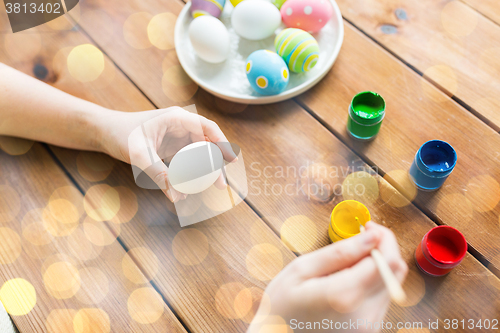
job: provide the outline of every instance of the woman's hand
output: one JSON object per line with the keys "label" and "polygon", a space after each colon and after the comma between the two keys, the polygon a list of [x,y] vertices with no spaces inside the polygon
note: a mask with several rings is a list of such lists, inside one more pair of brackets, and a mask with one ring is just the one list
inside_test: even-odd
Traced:
{"label": "woman's hand", "polygon": [[[380,329],[371,328],[368,323],[380,323],[384,317],[390,302],[390,297],[376,266],[370,255],[371,249],[378,248],[384,256],[401,284],[406,276],[408,269],[400,254],[399,247],[391,230],[369,221],[366,225],[366,232],[351,238],[343,240],[297,258],[275,277],[265,290],[269,302],[262,302],[248,332],[253,333],[274,331],[272,326],[284,320],[295,333],[302,332],[350,331],[361,332],[376,332]],[[318,322],[324,325],[334,325],[328,328],[324,326],[314,329],[309,329],[301,323]],[[354,329],[350,326],[334,329],[336,323],[352,322],[361,324]]]}
{"label": "woman's hand", "polygon": [[[189,112],[179,107],[173,107],[165,109],[131,113],[112,111],[99,120],[102,134],[102,150],[111,156],[134,166],[145,172],[166,195],[173,202],[184,199],[186,195],[179,192],[169,185],[168,178],[168,168],[163,161],[168,161],[180,149],[191,143],[201,141],[210,141],[219,145],[226,161],[233,161],[236,157],[232,150],[228,149],[229,145],[220,143],[228,142],[225,136],[216,123],[194,113]],[[222,173],[215,185],[222,189],[226,186]]]}

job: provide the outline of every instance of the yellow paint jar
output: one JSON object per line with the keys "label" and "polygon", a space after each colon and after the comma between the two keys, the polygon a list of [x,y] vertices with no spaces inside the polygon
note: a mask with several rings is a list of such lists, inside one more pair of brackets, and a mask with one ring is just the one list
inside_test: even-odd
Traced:
{"label": "yellow paint jar", "polygon": [[353,200],[345,200],[336,205],[332,212],[330,224],[328,232],[331,241],[334,242],[354,236],[360,233],[359,225],[361,224],[364,226],[367,222],[371,220],[370,214],[367,208],[360,202]]}

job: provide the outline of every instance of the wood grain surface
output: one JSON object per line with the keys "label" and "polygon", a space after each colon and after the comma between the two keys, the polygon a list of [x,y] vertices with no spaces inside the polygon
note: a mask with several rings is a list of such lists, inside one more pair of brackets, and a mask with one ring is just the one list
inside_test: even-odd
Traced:
{"label": "wood grain surface", "polygon": [[[456,227],[464,233],[470,245],[484,256],[498,274],[500,249],[497,244],[500,231],[498,222],[500,194],[499,175],[500,135],[466,110],[437,90],[429,83],[372,42],[368,41],[362,34],[347,28],[343,51],[335,67],[319,85],[297,99],[315,114],[337,135],[366,160],[377,166],[390,182],[407,193],[410,200],[415,197],[416,191],[407,191],[413,187],[408,178],[399,176],[408,170],[420,145],[431,139],[440,139],[448,142],[457,150],[458,162],[454,171],[439,191],[429,193],[419,192],[414,203],[437,221]],[[378,91],[385,99],[387,104],[387,112],[380,135],[372,142],[364,143],[352,140],[346,132],[347,110],[353,95],[362,90]],[[442,102],[436,102],[436,97],[442,98]],[[365,72],[370,68],[370,76]]]}
{"label": "wood grain surface", "polygon": [[[21,332],[73,332],[73,328],[81,332],[106,332],[108,327],[112,327],[114,332],[125,332],[132,326],[139,332],[185,332],[183,327],[162,300],[160,296],[146,280],[141,286],[131,282],[122,267],[125,260],[127,269],[139,275],[140,270],[134,262],[126,259],[126,252],[116,239],[120,226],[109,229],[100,223],[89,220],[85,213],[83,197],[55,163],[44,147],[37,143],[26,153],[18,156],[12,156],[0,150],[1,169],[0,176],[0,210],[2,242],[0,249],[0,279],[2,286],[0,299],[11,314],[14,322]],[[151,309],[157,318],[155,325],[137,325],[132,318],[147,321],[149,316],[128,304],[145,306],[144,302],[151,302],[157,306]],[[27,281],[22,287],[14,288],[15,298],[9,292],[8,284],[19,279]],[[137,290],[146,297],[138,301],[130,295]],[[16,143],[10,143],[10,148],[19,147],[24,143],[18,139]],[[29,300],[36,295],[34,304]],[[6,140],[0,139],[3,145]],[[16,299],[21,305],[16,305]]]}
{"label": "wood grain surface", "polygon": [[[306,96],[297,103],[291,101],[265,106],[248,106],[225,102],[206,93],[189,80],[180,67],[173,48],[173,21],[183,5],[173,0],[163,2],[112,2],[93,0],[82,3],[72,15],[82,28],[42,36],[44,53],[19,63],[5,55],[6,62],[32,75],[37,63],[47,69],[46,81],[65,91],[114,109],[133,111],[154,108],[148,98],[158,107],[196,103],[198,112],[216,121],[231,141],[240,145],[244,154],[250,189],[247,202],[211,220],[181,230],[171,206],[160,192],[136,188],[129,166],[98,154],[51,148],[69,174],[84,191],[89,206],[107,212],[119,201],[121,208],[105,224],[116,234],[116,223],[120,222],[119,240],[129,253],[128,261],[140,266],[140,275],[134,268],[126,269],[131,290],[150,280],[189,330],[195,332],[244,332],[269,280],[298,253],[306,253],[327,244],[328,217],[335,204],[346,197],[366,203],[376,221],[392,229],[396,234],[404,256],[412,269],[404,287],[410,297],[405,307],[393,305],[386,319],[393,322],[439,320],[458,318],[493,318],[498,312],[499,279],[469,254],[461,265],[444,278],[436,279],[423,276],[413,263],[413,251],[425,232],[435,225],[418,207],[440,222],[447,213],[458,218],[469,211],[451,211],[459,197],[452,195],[440,210],[428,208],[431,198],[418,198],[415,206],[385,180],[392,182],[408,197],[414,190],[404,182],[403,154],[411,147],[420,145],[404,132],[390,138],[394,167],[389,170],[368,156],[374,145],[360,147],[346,140],[341,129],[337,130],[319,110],[342,109],[345,116],[352,85],[362,69],[367,82],[385,82],[389,78],[395,81],[390,84],[402,86],[398,78],[412,79],[412,72],[348,25],[341,57],[331,73],[316,90],[318,99]],[[68,72],[64,57],[56,61],[57,50],[94,42],[105,52],[106,70],[94,82],[78,83]],[[382,55],[387,72],[366,66],[360,53]],[[159,24],[167,36],[151,45],[147,33],[147,22]],[[461,109],[425,80],[422,84],[427,93],[443,98],[446,110]],[[16,320],[36,327],[43,316],[34,311]],[[472,123],[476,136],[484,129],[473,116],[458,112],[451,118],[462,117]],[[160,328],[167,324],[140,324],[128,318],[120,322],[145,329]],[[453,177],[463,176],[474,163],[471,158]],[[298,104],[310,109],[325,123],[326,128]],[[330,113],[338,126],[345,126],[336,111]],[[478,235],[475,248],[487,250]],[[468,233],[474,233],[474,224],[463,223]],[[376,171],[378,166],[383,173],[395,170],[383,179]],[[331,98],[323,92],[328,81]],[[103,195],[111,195],[115,201],[103,200]],[[164,315],[166,323],[171,319],[166,309]],[[36,170],[27,170],[26,174],[36,176]],[[353,50],[353,45],[363,45],[359,50]],[[375,167],[370,168],[358,155]],[[340,141],[355,149],[355,154]],[[489,128],[488,136],[497,136]],[[387,131],[387,117],[382,129]],[[107,56],[120,68],[116,68]]]}
{"label": "wood grain surface", "polygon": [[[244,153],[251,184],[252,180],[261,194],[250,191],[248,202],[281,237],[290,248],[300,253],[312,250],[327,243],[326,230],[329,212],[341,197],[335,195],[325,203],[319,203],[324,197],[308,199],[301,185],[300,170],[307,170],[308,164],[321,163],[346,171],[348,166],[371,172],[364,163],[347,149],[310,116],[294,103],[289,102],[266,106],[244,106],[220,101],[200,89],[193,98],[183,102],[188,103],[195,101],[199,112],[219,123],[229,139],[241,145]],[[390,185],[372,172],[373,176],[364,179],[370,184],[377,183],[375,192],[356,198],[367,203],[375,218],[395,230],[409,262],[415,268],[411,260],[414,247],[433,223],[412,205],[408,205]],[[103,48],[158,107],[169,107],[173,102],[159,85],[152,86],[148,83],[162,69],[164,73],[163,80],[168,80],[168,63],[174,63],[170,50],[162,50],[152,47],[137,52],[150,59],[147,69],[138,70],[129,58],[126,42],[117,38],[113,47]],[[413,268],[411,288],[417,296],[422,290],[417,285],[429,284],[434,293],[425,297],[417,306],[403,309],[394,307],[389,318],[418,318],[418,313],[435,318],[431,313],[439,312],[443,315],[444,303],[440,303],[440,298],[450,302],[461,302],[467,316],[479,315],[465,305],[474,299],[465,289],[457,301],[438,293],[442,290],[449,290],[462,281],[464,273],[451,274],[445,282],[429,279],[424,282]],[[477,291],[487,287],[488,292],[496,290],[489,281],[496,281],[495,277],[481,266],[476,260],[469,258],[471,267],[466,269],[477,272],[466,276],[471,279],[468,284],[477,286]],[[118,9],[108,3],[92,2],[91,8],[102,8],[115,17],[114,22],[121,23],[136,11],[151,10],[151,7],[138,8],[124,4]],[[100,36],[95,28],[104,23],[96,22],[90,26],[80,22],[83,28],[99,43]],[[296,194],[277,194],[265,195],[264,190],[282,189],[291,184]],[[298,173],[277,176],[273,174],[281,168],[293,167]],[[164,11],[179,12],[173,4],[168,6],[159,6],[152,14],[158,14]],[[299,232],[289,234],[287,225],[298,225],[302,226]],[[337,179],[326,179],[337,188],[344,180],[342,176]],[[233,116],[213,110],[230,112],[234,110],[242,112]],[[492,314],[497,310],[496,305],[487,307]],[[162,53],[166,56],[161,62],[156,59],[162,59]],[[449,289],[442,287],[449,282]],[[451,310],[446,315],[453,315]],[[399,208],[390,206],[404,206]],[[285,230],[285,235],[280,231]]]}
{"label": "wood grain surface", "polygon": [[[380,1],[372,0],[339,0],[338,3],[344,17],[365,33],[406,62],[442,89],[450,96],[454,96],[465,104],[497,130],[500,129],[500,116],[496,111],[500,104],[498,97],[500,87],[498,80],[500,65],[500,27],[461,1],[451,0],[442,1],[424,0],[401,1],[397,0]],[[441,97],[434,97],[439,103]]]}
{"label": "wood grain surface", "polygon": [[[174,309],[188,329],[197,332],[244,332],[252,318],[268,281],[278,273],[295,256],[244,202],[231,212],[198,226],[181,229],[178,221],[173,213],[175,209],[161,192],[142,190],[135,185],[130,166],[117,162],[101,154],[63,150],[51,147],[62,160],[72,176],[78,180],[78,185],[83,187],[86,202],[97,211],[104,212],[103,220],[113,220],[105,223],[113,233],[116,222],[120,225],[120,239],[130,259],[124,260],[135,264],[130,267],[123,263],[121,269],[130,281],[131,288],[141,286],[151,281]],[[76,29],[58,33],[40,34],[45,51],[31,60],[37,63],[14,62],[6,54],[1,59],[8,64],[33,76],[32,68],[39,64],[45,66],[47,82],[62,90],[91,101],[124,111],[154,109],[152,105],[141,93],[113,64],[109,59],[105,57],[105,69],[98,78],[90,83],[79,83],[71,74],[65,59],[75,47],[91,42],[81,31]],[[128,331],[119,325],[131,325],[134,331],[159,329],[170,332],[165,320],[142,324],[138,320],[128,317],[112,327],[115,332]],[[112,216],[107,216],[116,206],[123,207]],[[120,295],[126,299],[122,302],[127,310],[127,292]],[[66,52],[63,57],[59,57],[59,49]],[[110,280],[115,278],[109,273]],[[118,198],[112,195],[118,192]]]}
{"label": "wood grain surface", "polygon": [[500,23],[500,7],[496,1],[492,0],[463,0],[463,2],[467,4],[471,7],[475,9],[480,13],[498,24]]}

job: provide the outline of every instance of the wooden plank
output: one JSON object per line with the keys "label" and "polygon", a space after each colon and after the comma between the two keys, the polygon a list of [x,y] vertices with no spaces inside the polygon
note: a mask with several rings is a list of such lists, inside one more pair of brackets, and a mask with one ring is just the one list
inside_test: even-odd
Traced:
{"label": "wooden plank", "polygon": [[[307,161],[324,163],[345,171],[349,165],[370,171],[362,162],[305,112],[292,102],[287,102],[269,106],[240,106],[224,102],[199,90],[194,97],[199,112],[218,122],[230,139],[242,146],[250,179],[259,181],[255,186],[263,192],[266,179],[263,171],[276,171],[281,167],[293,167],[297,170],[307,165]],[[404,308],[394,307],[388,318],[404,320],[434,318],[446,316],[481,316],[477,311],[458,313],[459,309],[483,308],[490,316],[498,310],[489,301],[482,303],[485,299],[498,292],[493,285],[497,279],[470,255],[460,268],[443,280],[422,278],[416,271],[412,258],[413,250],[423,234],[434,224],[412,205],[403,205],[404,199],[384,180],[375,175],[369,177],[366,186],[372,195],[362,195],[357,198],[367,203],[375,219],[394,229],[403,248],[404,255],[413,269],[407,286],[412,292],[412,307]],[[298,252],[308,252],[327,243],[326,230],[328,216],[334,204],[341,199],[338,195],[322,204],[316,199],[309,200],[300,190],[295,194],[268,195],[254,193],[251,188],[248,201],[267,221],[281,236],[285,243]],[[124,39],[115,38],[113,46],[103,48],[138,86],[160,107],[170,106],[174,101],[164,94],[159,84],[151,85],[150,80],[158,82],[161,75],[160,68],[168,69],[164,62],[176,64],[171,51],[165,52],[152,47],[136,53],[126,44]],[[149,10],[153,13],[159,13],[166,10],[177,13],[181,5],[172,1],[168,1],[168,6],[154,7],[137,3],[123,3],[118,7],[108,2],[94,2],[92,8],[100,7],[111,16],[117,31],[129,16],[139,11]],[[287,174],[268,178],[269,185],[285,186],[301,180],[299,174]],[[67,152],[58,154],[78,181],[86,187],[90,186],[75,171],[75,156],[70,157]],[[105,23],[93,20],[92,24],[80,21],[83,28],[100,44],[98,29]],[[138,66],[133,60],[133,54],[147,56],[148,62]],[[245,112],[233,116],[223,115],[215,111],[220,110],[236,110]],[[114,172],[106,182],[122,182],[126,180],[125,174],[117,180]],[[343,183],[345,175],[331,180],[334,184]],[[194,227],[198,229],[213,222],[208,221]],[[401,208],[392,207],[389,203],[402,206]],[[234,216],[232,211],[222,216]],[[163,54],[167,60],[161,61]],[[247,247],[245,242],[239,246]],[[458,287],[468,285],[467,289]],[[157,200],[164,200],[160,195]]]}
{"label": "wooden plank", "polygon": [[[20,278],[27,280],[34,288],[36,302],[33,309],[27,315],[20,315],[29,310],[28,306],[18,309],[19,313],[12,318],[22,332],[62,332],[85,331],[100,332],[113,331],[126,332],[132,326],[136,332],[187,332],[151,285],[147,281],[141,285],[133,284],[125,275],[121,265],[125,259],[127,269],[139,274],[140,270],[134,262],[125,258],[127,254],[116,239],[120,230],[119,225],[106,226],[98,222],[93,222],[86,216],[83,206],[83,196],[54,162],[44,147],[30,141],[5,137],[0,137],[0,218],[3,225],[0,274],[1,284]],[[46,66],[51,68],[60,63],[58,59],[67,49],[54,50],[45,45],[57,39],[62,40],[65,47],[77,46],[79,32],[63,33],[49,29],[45,26],[14,35],[9,32],[0,36],[0,61],[59,86],[63,84],[54,71],[48,72]],[[139,310],[137,306],[147,307],[144,302],[156,305],[150,308],[156,319],[154,323],[146,323],[150,318]],[[88,98],[101,98],[106,105],[105,95],[98,90],[90,90],[84,95]],[[9,30],[7,17],[2,7],[0,14],[1,30]],[[6,293],[0,299],[7,308],[12,307],[12,296]],[[124,92],[133,96],[140,95],[134,87],[124,87]],[[24,297],[34,293],[27,288],[13,291]],[[78,218],[70,219],[66,213],[78,211]],[[69,290],[65,289],[69,281],[75,281]],[[77,84],[71,88],[78,92],[82,88]],[[146,102],[136,107],[146,106]],[[55,221],[53,215],[60,216]],[[145,322],[139,325],[136,320]]]}
{"label": "wooden plank", "polygon": [[500,6],[498,6],[498,3],[493,0],[462,0],[462,1],[478,11],[480,13],[498,24],[500,23]]}
{"label": "wooden plank", "polygon": [[[127,254],[116,239],[120,228],[114,225],[113,232],[100,223],[90,221],[86,216],[83,203],[83,197],[54,162],[44,147],[37,143],[27,143],[22,140],[2,138],[0,154],[0,217],[2,224],[0,230],[2,242],[0,248],[0,299],[21,332],[73,332],[73,328],[77,331],[102,332],[126,332],[132,323],[137,332],[186,332],[182,326],[149,283],[137,285],[128,280],[122,269],[122,262]],[[157,322],[153,325],[136,325],[132,319],[147,320],[148,316],[132,307],[146,300],[157,305],[151,308],[157,316]],[[138,268],[132,261],[127,261],[127,267],[131,270],[138,272]],[[146,294],[146,299],[137,301],[137,294]],[[3,150],[18,154],[25,153],[18,156],[7,155]],[[27,153],[25,147],[32,147]]]}
{"label": "wooden plank", "polygon": [[[190,330],[198,332],[244,332],[253,316],[267,282],[295,256],[244,202],[231,212],[194,227],[182,229],[169,209],[173,210],[161,192],[141,190],[134,184],[130,166],[113,161],[103,155],[52,148],[78,182],[85,187],[86,201],[95,209],[101,208],[103,191],[119,202],[122,209],[111,219],[120,223],[120,239],[129,251],[132,260],[127,259],[124,264],[118,266],[119,272],[128,276],[131,287],[139,287],[151,279]],[[43,65],[47,73],[42,79],[62,90],[109,107],[127,111],[150,109],[154,108],[135,86],[105,57],[105,70],[97,79],[89,83],[81,83],[71,76],[65,58],[74,47],[91,42],[76,28],[70,31],[40,34],[44,49],[36,56],[21,62],[15,62],[5,54],[0,53],[1,60],[31,75],[36,65]],[[131,325],[131,331],[146,329],[161,329],[170,332],[165,320],[143,325],[129,319],[122,325]],[[122,303],[126,310],[128,294],[118,291],[117,299],[125,297]],[[142,276],[129,262],[136,262],[146,277]],[[117,333],[130,330],[116,328]],[[237,294],[240,303],[233,304]],[[91,216],[97,219],[96,213],[91,210]],[[125,209],[136,206],[137,211]],[[114,208],[102,210],[106,214]],[[106,224],[111,227],[116,226],[112,223]]]}
{"label": "wooden plank", "polygon": [[[437,138],[449,142],[457,151],[459,158],[456,168],[441,190],[431,193],[419,193],[414,202],[441,222],[458,228],[464,233],[470,245],[488,260],[496,272],[499,268],[497,239],[500,235],[498,224],[500,189],[498,182],[500,171],[497,158],[500,150],[500,137],[489,127],[438,91],[430,84],[359,33],[346,23],[346,40],[341,54],[335,67],[318,86],[298,98],[301,104],[306,105],[332,130],[367,160],[378,166],[391,182],[400,188],[412,188],[407,176],[402,176],[409,168],[419,146],[428,140]],[[387,113],[380,135],[372,143],[361,143],[351,140],[346,132],[347,110],[351,99],[358,91],[373,90],[379,92],[387,101]],[[444,99],[441,104],[429,98],[429,94]],[[410,191],[409,195],[413,197],[416,192]],[[368,67],[371,74],[365,73]]]}
{"label": "wooden plank", "polygon": [[[500,67],[500,27],[488,19],[480,15],[476,11],[460,1],[448,0],[444,1],[422,0],[401,1],[397,0],[380,1],[372,0],[339,0],[338,3],[345,18],[372,38],[422,73],[427,78],[443,89],[449,96],[453,95],[469,106],[472,110],[491,124],[496,130],[500,130],[500,115],[496,111],[500,103],[498,96],[500,89],[498,78]],[[437,104],[444,99],[431,93],[425,97],[433,99]]]}

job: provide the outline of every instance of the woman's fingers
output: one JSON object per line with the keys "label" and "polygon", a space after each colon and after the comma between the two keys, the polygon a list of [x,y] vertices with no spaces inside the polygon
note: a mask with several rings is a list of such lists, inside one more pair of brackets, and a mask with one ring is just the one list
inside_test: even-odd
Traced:
{"label": "woman's fingers", "polygon": [[308,306],[329,307],[340,313],[347,313],[356,310],[365,300],[369,296],[374,292],[382,290],[384,286],[374,261],[371,257],[365,257],[354,265],[331,275],[305,281],[301,286],[301,291],[304,296],[304,301]]}
{"label": "woman's fingers", "polygon": [[222,171],[220,175],[218,178],[215,183],[215,185],[218,189],[223,190],[227,188],[226,180],[225,179],[224,174]]}
{"label": "woman's fingers", "polygon": [[369,255],[371,250],[376,247],[380,238],[379,230],[369,230],[359,235],[332,244],[313,252],[302,256],[298,258],[291,264],[295,269],[301,279],[308,279],[316,277],[321,277],[352,266],[365,257]]}
{"label": "woman's fingers", "polygon": [[366,223],[366,230],[376,230],[381,234],[381,239],[377,247],[380,251],[391,268],[400,282],[403,282],[407,274],[408,268],[406,263],[401,256],[400,249],[395,236],[393,232],[389,229],[373,222]]}

